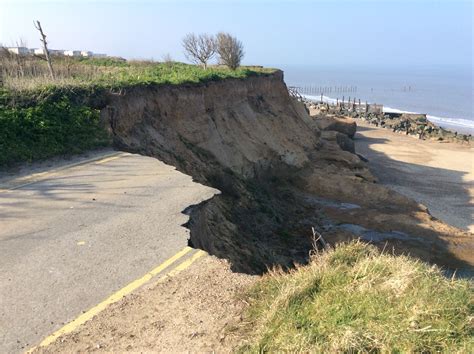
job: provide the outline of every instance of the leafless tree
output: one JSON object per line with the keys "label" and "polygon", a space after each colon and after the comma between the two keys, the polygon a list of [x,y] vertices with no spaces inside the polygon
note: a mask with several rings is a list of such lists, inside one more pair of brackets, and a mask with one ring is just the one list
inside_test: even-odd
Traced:
{"label": "leafless tree", "polygon": [[195,35],[194,33],[190,33],[183,38],[182,43],[185,53],[186,58],[191,61],[198,64],[202,64],[205,69],[207,68],[207,64],[210,59],[215,55],[216,51],[216,41],[213,35],[205,34]]}
{"label": "leafless tree", "polygon": [[216,43],[216,49],[219,56],[219,60],[221,64],[227,65],[230,69],[234,70],[239,67],[244,54],[243,46],[242,42],[228,33],[221,32],[217,34]]}
{"label": "leafless tree", "polygon": [[44,33],[41,26],[40,22],[37,20],[34,24],[36,29],[40,32],[41,37],[41,41],[43,45],[44,52],[52,80],[53,79],[55,78],[51,60],[50,54],[47,47],[46,35]]}

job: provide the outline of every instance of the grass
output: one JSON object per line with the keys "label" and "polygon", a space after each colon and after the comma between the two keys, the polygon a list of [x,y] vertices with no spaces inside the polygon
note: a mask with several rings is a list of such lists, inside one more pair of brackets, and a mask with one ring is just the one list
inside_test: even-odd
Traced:
{"label": "grass", "polygon": [[50,78],[48,70],[45,62],[34,58],[8,59],[3,59],[3,72],[4,88],[11,91],[38,91],[51,87],[99,87],[107,89],[122,88],[139,85],[151,85],[174,84],[197,83],[218,80],[228,78],[241,78],[274,72],[274,69],[255,67],[240,67],[234,71],[225,67],[211,66],[206,69],[198,66],[175,62],[160,63],[149,61],[126,61],[122,59],[112,58],[54,58],[53,65],[56,76],[54,80]]}
{"label": "grass", "polygon": [[319,352],[474,352],[474,307],[473,284],[465,280],[445,278],[439,269],[408,257],[382,254],[374,247],[357,241],[337,246],[334,250],[314,255],[309,265],[299,267],[288,273],[275,269],[260,280],[247,294],[249,305],[244,331],[250,338],[247,344],[241,348],[241,352],[272,352],[276,351]]}
{"label": "grass", "polygon": [[211,67],[206,70],[198,66],[175,62],[159,63],[147,61],[128,61],[118,58],[80,58],[52,57],[56,79],[50,78],[46,62],[34,57],[22,57],[0,50],[0,76],[4,85],[0,89],[0,167],[12,165],[20,162],[37,160],[59,155],[75,153],[109,144],[110,142],[100,124],[99,117],[100,110],[105,106],[108,92],[139,86],[148,86],[193,84],[232,78],[241,78],[270,73],[275,70],[257,67],[243,67],[233,70],[221,67]]}

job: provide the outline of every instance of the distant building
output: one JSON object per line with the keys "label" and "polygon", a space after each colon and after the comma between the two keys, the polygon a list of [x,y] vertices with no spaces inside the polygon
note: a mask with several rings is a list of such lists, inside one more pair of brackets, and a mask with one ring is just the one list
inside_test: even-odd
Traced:
{"label": "distant building", "polygon": [[60,49],[61,50],[52,49],[48,49],[49,53],[52,55],[58,55],[56,56],[64,55],[64,50]]}
{"label": "distant building", "polygon": [[24,47],[8,47],[7,50],[11,53],[13,53],[19,55],[26,55],[30,54],[30,52],[28,48]]}
{"label": "distant building", "polygon": [[[68,50],[56,49],[48,49],[50,55],[60,56],[79,57],[95,57],[99,58],[106,57],[108,56],[106,54],[98,53],[94,53],[90,51]],[[16,47],[7,47],[6,49],[10,52],[19,55],[45,55],[44,48],[38,48]]]}
{"label": "distant building", "polygon": [[81,56],[81,51],[75,50],[66,50],[62,53],[66,56],[74,57],[78,57]]}
{"label": "distant building", "polygon": [[[50,49],[48,49],[48,51],[50,54],[51,55],[64,55],[64,50]],[[37,48],[35,49],[30,49],[30,51],[33,51],[32,54],[39,55],[44,55],[45,53],[44,48]]]}

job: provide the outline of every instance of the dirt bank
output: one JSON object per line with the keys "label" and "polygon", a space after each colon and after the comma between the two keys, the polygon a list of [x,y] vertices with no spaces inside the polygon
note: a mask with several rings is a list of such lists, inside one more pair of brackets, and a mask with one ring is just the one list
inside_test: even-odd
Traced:
{"label": "dirt bank", "polygon": [[191,230],[191,244],[221,258],[230,260],[233,270],[250,273],[261,273],[273,265],[290,266],[296,262],[306,262],[312,245],[311,226],[320,231],[329,242],[358,238],[416,256],[424,260],[452,267],[468,268],[474,264],[474,248],[471,234],[445,224],[430,215],[425,207],[406,197],[377,183],[366,163],[353,153],[341,149],[341,140],[328,138],[309,115],[301,104],[290,98],[281,71],[271,75],[240,80],[231,79],[201,85],[137,88],[111,98],[109,105],[102,112],[102,118],[109,128],[116,145],[124,149],[156,157],[191,175],[197,180],[221,190],[222,194],[192,210],[189,226]]}

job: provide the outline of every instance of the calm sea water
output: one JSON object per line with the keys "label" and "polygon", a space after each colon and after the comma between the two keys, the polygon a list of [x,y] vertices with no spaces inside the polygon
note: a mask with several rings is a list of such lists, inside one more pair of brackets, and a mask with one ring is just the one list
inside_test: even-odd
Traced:
{"label": "calm sea water", "polygon": [[[376,68],[337,68],[302,66],[283,66],[287,85],[303,87],[313,86],[322,87],[332,87],[332,91],[324,93],[328,98],[339,99],[344,95],[347,101],[348,96],[360,98],[362,102],[381,103],[387,111],[402,111],[428,114],[428,118],[438,125],[461,132],[474,134],[474,124],[473,103],[474,97],[472,68]],[[355,87],[352,92],[336,92],[335,87],[347,87],[349,86]]]}

